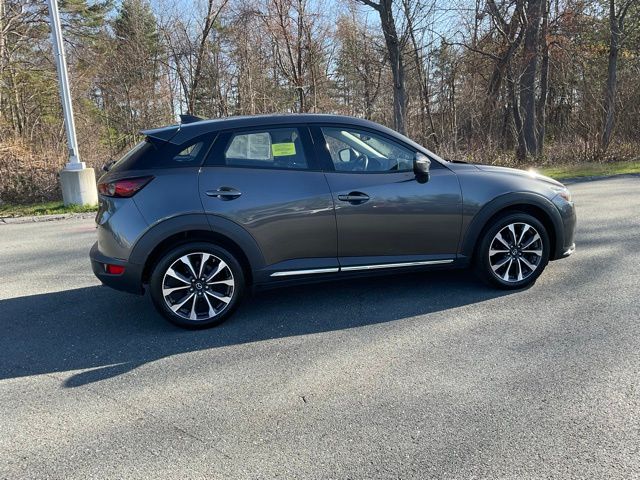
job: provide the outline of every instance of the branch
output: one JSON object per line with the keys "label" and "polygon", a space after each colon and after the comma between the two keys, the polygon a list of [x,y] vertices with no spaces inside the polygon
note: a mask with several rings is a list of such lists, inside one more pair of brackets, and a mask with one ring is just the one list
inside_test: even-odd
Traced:
{"label": "branch", "polygon": [[494,0],[487,0],[487,5],[491,13],[492,19],[494,20],[494,24],[500,33],[506,38],[507,36],[505,31],[508,27],[508,25],[504,18],[500,13],[498,8],[496,5]]}
{"label": "branch", "polygon": [[437,35],[440,36],[442,43],[448,46],[461,46],[472,52],[480,54],[491,58],[496,61],[500,61],[501,57],[489,52],[484,51],[470,46],[464,43],[458,42],[448,42],[445,37],[441,35],[436,32]]}
{"label": "branch", "polygon": [[373,8],[378,11],[382,10],[381,9],[381,5],[378,3],[376,3],[371,0],[357,0],[357,1],[369,6],[372,8]]}
{"label": "branch", "polygon": [[618,19],[620,24],[623,22],[629,8],[633,2],[633,0],[627,0],[627,1],[621,8],[621,10],[618,15]]}

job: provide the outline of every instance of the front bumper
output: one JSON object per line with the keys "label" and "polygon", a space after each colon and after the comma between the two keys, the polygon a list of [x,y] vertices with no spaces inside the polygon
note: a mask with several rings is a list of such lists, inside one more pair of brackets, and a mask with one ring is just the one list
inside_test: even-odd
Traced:
{"label": "front bumper", "polygon": [[[145,293],[142,282],[143,265],[134,264],[118,259],[105,256],[99,251],[97,241],[92,247],[90,251],[90,258],[93,272],[100,281],[105,285],[118,290],[141,295]],[[122,274],[110,274],[106,272],[106,264],[123,266],[125,269]]]}
{"label": "front bumper", "polygon": [[560,258],[564,258],[569,256],[573,254],[575,250],[576,246],[574,242],[573,244],[564,250]]}
{"label": "front bumper", "polygon": [[574,202],[569,202],[557,195],[553,201],[560,214],[562,222],[562,231],[558,233],[558,241],[556,244],[555,252],[552,252],[551,260],[564,258],[572,254],[575,250],[575,231],[577,220]]}

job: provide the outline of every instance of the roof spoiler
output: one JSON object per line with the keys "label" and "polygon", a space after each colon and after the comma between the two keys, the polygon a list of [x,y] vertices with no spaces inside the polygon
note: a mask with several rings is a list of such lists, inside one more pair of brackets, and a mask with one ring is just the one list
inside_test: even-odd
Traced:
{"label": "roof spoiler", "polygon": [[204,119],[200,117],[188,114],[180,114],[180,118],[181,124],[186,124],[193,123],[201,121],[205,120]]}
{"label": "roof spoiler", "polygon": [[163,142],[167,142],[171,140],[179,130],[179,126],[177,124],[172,126],[162,127],[153,129],[141,130],[140,133],[148,138],[154,139]]}
{"label": "roof spoiler", "polygon": [[180,118],[181,121],[179,125],[173,125],[152,129],[141,130],[140,133],[150,138],[168,143],[178,132],[182,124],[183,125],[205,120],[196,116],[181,113]]}

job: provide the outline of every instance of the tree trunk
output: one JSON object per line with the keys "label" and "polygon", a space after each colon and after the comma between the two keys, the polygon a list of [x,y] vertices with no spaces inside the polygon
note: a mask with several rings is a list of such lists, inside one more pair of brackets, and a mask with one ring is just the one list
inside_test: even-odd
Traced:
{"label": "tree trunk", "polygon": [[406,98],[405,75],[401,44],[400,40],[398,36],[392,9],[393,5],[393,0],[381,0],[376,8],[380,14],[381,24],[389,57],[393,80],[394,125],[395,130],[402,134],[406,134],[406,111],[407,103]]}
{"label": "tree trunk", "polygon": [[199,84],[202,74],[202,70],[204,58],[206,51],[207,41],[211,31],[213,28],[217,19],[228,0],[224,0],[216,12],[213,11],[213,0],[208,0],[207,14],[203,28],[199,45],[196,56],[196,62],[192,79],[191,80],[190,90],[187,103],[188,113],[192,115],[196,114],[195,109]]}
{"label": "tree trunk", "polygon": [[298,82],[298,86],[297,87],[299,95],[299,113],[304,113],[306,110],[303,80],[304,77],[303,72],[304,67],[303,56],[303,37],[304,33],[303,28],[303,8],[301,0],[298,0],[297,21],[297,31],[296,54],[296,66]]}
{"label": "tree trunk", "polygon": [[515,134],[518,146],[517,151],[517,158],[520,160],[525,160],[527,153],[527,149],[526,140],[524,134],[523,121],[520,112],[519,102],[516,93],[516,86],[510,68],[507,72],[507,85],[509,97],[512,108],[514,124]]}
{"label": "tree trunk", "polygon": [[537,148],[536,155],[540,156],[543,154],[546,129],[546,107],[548,92],[549,56],[549,48],[547,40],[548,30],[548,19],[550,3],[546,0],[544,0],[543,10],[542,25],[540,37],[540,43],[542,51],[541,59],[540,86],[540,97],[537,104]]}
{"label": "tree trunk", "polygon": [[[5,33],[5,0],[0,0],[0,82],[2,82],[4,77],[5,53],[5,44],[6,46]],[[4,89],[0,88],[0,119],[3,115],[3,90]]]}
{"label": "tree trunk", "polygon": [[624,29],[624,19],[632,0],[627,0],[617,15],[616,13],[615,0],[609,0],[610,38],[607,81],[605,86],[604,103],[604,115],[601,142],[600,147],[601,155],[605,153],[610,144],[615,122],[615,105],[617,90],[617,64],[621,40]]}
{"label": "tree trunk", "polygon": [[524,42],[524,58],[525,66],[520,84],[520,101],[523,114],[523,133],[526,149],[526,154],[535,156],[538,150],[537,146],[536,117],[536,94],[535,87],[538,59],[538,46],[542,4],[542,0],[528,0],[526,8],[527,23],[525,31]]}
{"label": "tree trunk", "polygon": [[509,22],[506,21],[496,5],[494,0],[488,0],[487,5],[489,11],[495,22],[501,26],[501,33],[505,42],[508,44],[496,62],[488,87],[489,97],[492,107],[496,104],[505,73],[510,66],[511,62],[521,43],[523,38],[523,29],[521,28],[522,16],[521,10],[522,6],[521,2],[517,2],[515,10]]}
{"label": "tree trunk", "polygon": [[24,125],[23,124],[20,93],[19,93],[15,70],[11,67],[7,70],[9,70],[9,77],[13,103],[11,106],[12,117],[14,130],[16,136],[20,136],[22,134]]}
{"label": "tree trunk", "polygon": [[[405,0],[403,4],[408,31],[412,46],[414,64],[418,78],[417,79],[419,85],[421,126],[423,140],[427,145],[431,138],[436,149],[439,148],[438,136],[435,130],[431,109],[428,80],[428,75],[424,72],[423,60],[415,33],[408,0]],[[430,127],[430,133],[427,133],[427,120]]]}

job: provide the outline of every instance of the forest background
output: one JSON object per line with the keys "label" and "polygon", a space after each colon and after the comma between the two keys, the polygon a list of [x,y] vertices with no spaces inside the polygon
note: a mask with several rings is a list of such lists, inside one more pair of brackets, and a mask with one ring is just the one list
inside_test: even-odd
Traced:
{"label": "forest background", "polygon": [[[298,0],[121,0],[60,0],[81,159],[97,169],[140,140],[139,130],[174,123],[182,112],[209,118],[251,114],[299,112],[335,113],[367,118],[400,131],[446,158],[521,167],[563,166],[591,162],[606,163],[637,159],[640,143],[640,9],[639,0]],[[57,175],[68,158],[46,4],[43,0],[0,0],[0,202],[26,203],[60,198]]]}

